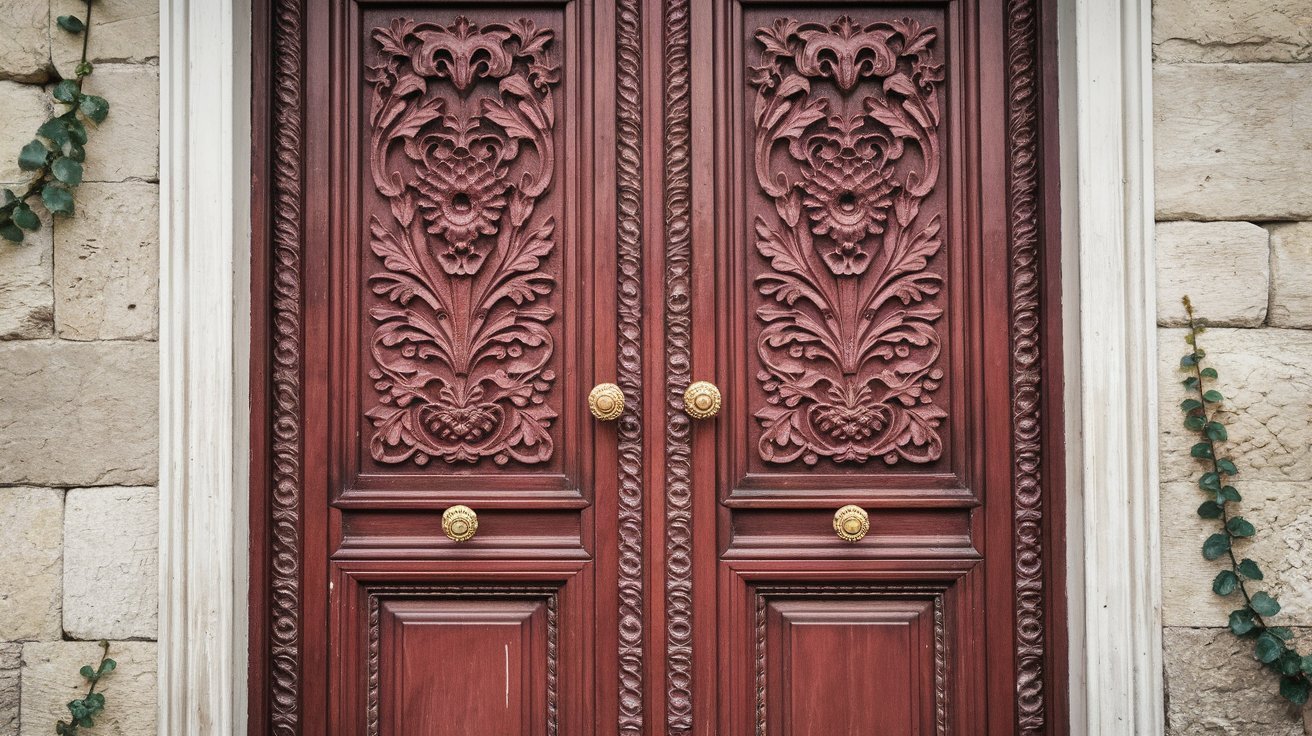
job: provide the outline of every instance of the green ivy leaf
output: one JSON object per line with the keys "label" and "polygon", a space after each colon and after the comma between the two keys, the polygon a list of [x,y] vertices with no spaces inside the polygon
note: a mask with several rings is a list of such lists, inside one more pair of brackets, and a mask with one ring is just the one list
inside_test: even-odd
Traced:
{"label": "green ivy leaf", "polygon": [[1224,501],[1229,502],[1240,502],[1242,498],[1237,489],[1232,486],[1227,485],[1222,488],[1218,496]]}
{"label": "green ivy leaf", "polygon": [[1231,543],[1229,535],[1221,533],[1217,533],[1210,536],[1204,543],[1202,549],[1203,556],[1208,560],[1215,560],[1230,550]]}
{"label": "green ivy leaf", "polygon": [[1245,558],[1238,564],[1238,571],[1248,579],[1262,581],[1264,577],[1259,565],[1249,558]]}
{"label": "green ivy leaf", "polygon": [[9,221],[3,221],[0,225],[0,236],[9,241],[15,243],[22,243],[25,235],[21,229]]}
{"label": "green ivy leaf", "polygon": [[16,206],[12,214],[12,220],[14,224],[23,229],[29,231],[35,231],[39,230],[41,224],[38,216],[26,204],[21,204]]}
{"label": "green ivy leaf", "polygon": [[1223,570],[1218,574],[1214,580],[1212,588],[1217,595],[1224,596],[1229,596],[1237,589],[1239,581],[1235,573],[1229,570]]}
{"label": "green ivy leaf", "polygon": [[1180,406],[1184,412],[1189,412],[1194,411],[1203,407],[1202,402],[1196,399],[1185,399]]}
{"label": "green ivy leaf", "polygon": [[1201,375],[1206,378],[1215,379],[1219,376],[1217,372],[1213,367],[1208,367],[1201,370]]}
{"label": "green ivy leaf", "polygon": [[1254,652],[1258,660],[1264,663],[1269,664],[1278,659],[1285,652],[1285,645],[1280,639],[1264,632],[1258,636]]}
{"label": "green ivy leaf", "polygon": [[1206,442],[1199,442],[1191,447],[1190,453],[1193,457],[1203,459],[1209,459],[1213,457],[1213,453],[1210,443]]}
{"label": "green ivy leaf", "polygon": [[51,166],[51,170],[56,179],[70,186],[77,186],[82,182],[83,174],[83,166],[78,162],[66,157],[60,157],[53,162]]}
{"label": "green ivy leaf", "polygon": [[1280,694],[1292,703],[1301,706],[1307,703],[1312,692],[1312,684],[1307,679],[1293,676],[1286,676],[1281,678],[1280,689]]}
{"label": "green ivy leaf", "polygon": [[1202,503],[1198,508],[1197,512],[1200,517],[1206,519],[1213,519],[1220,518],[1223,513],[1222,507],[1214,501],[1209,500]]}
{"label": "green ivy leaf", "polygon": [[1224,400],[1224,396],[1216,389],[1206,391],[1203,395],[1204,401],[1210,403],[1218,403]]}
{"label": "green ivy leaf", "polygon": [[74,210],[74,199],[72,193],[61,187],[53,185],[47,185],[42,190],[41,196],[44,204],[51,213],[62,214],[72,214]]}
{"label": "green ivy leaf", "polygon": [[89,119],[98,124],[102,122],[107,117],[109,110],[109,103],[103,98],[92,95],[86,95],[82,97],[80,105],[81,112]]}
{"label": "green ivy leaf", "polygon": [[83,665],[79,671],[80,676],[86,679],[94,681],[98,676],[94,668],[90,665]]}
{"label": "green ivy leaf", "polygon": [[87,61],[80,61],[75,68],[75,75],[79,78],[85,77],[91,74],[93,70],[93,65]]}
{"label": "green ivy leaf", "polygon": [[56,147],[60,147],[71,140],[66,123],[62,118],[50,118],[38,128],[37,135],[51,141]]}
{"label": "green ivy leaf", "polygon": [[1312,654],[1303,656],[1301,666],[1302,671],[1307,674],[1312,675]]}
{"label": "green ivy leaf", "polygon": [[20,168],[25,171],[33,171],[41,168],[45,166],[49,151],[44,144],[37,140],[32,140],[21,149],[18,161]]}
{"label": "green ivy leaf", "polygon": [[83,122],[74,114],[71,112],[59,118],[63,120],[71,140],[79,145],[85,145],[88,141],[88,136],[86,128]]}
{"label": "green ivy leaf", "polygon": [[1182,385],[1187,389],[1193,389],[1197,387],[1199,383],[1199,378],[1192,376],[1186,378],[1181,381]]}
{"label": "green ivy leaf", "polygon": [[52,93],[53,97],[58,101],[62,103],[70,104],[75,102],[80,94],[78,82],[72,80],[64,80],[56,85]]}
{"label": "green ivy leaf", "polygon": [[1201,475],[1199,481],[1199,486],[1204,490],[1215,492],[1220,492],[1221,488],[1220,483],[1220,477],[1218,473],[1210,471]]}
{"label": "green ivy leaf", "polygon": [[1229,475],[1236,475],[1238,471],[1236,466],[1233,461],[1227,458],[1224,458],[1217,461],[1218,469],[1222,472]]}
{"label": "green ivy leaf", "polygon": [[1287,627],[1267,627],[1267,631],[1273,635],[1287,642],[1293,639],[1294,634],[1293,630]]}
{"label": "green ivy leaf", "polygon": [[1250,607],[1258,614],[1264,617],[1273,616],[1277,614],[1281,609],[1279,603],[1266,592],[1259,592],[1252,596],[1250,602]]}
{"label": "green ivy leaf", "polygon": [[[1282,674],[1287,676],[1299,674],[1301,659],[1297,653],[1289,649],[1286,644],[1286,649],[1279,659],[1273,666]],[[1278,637],[1287,643],[1288,637]]]}
{"label": "green ivy leaf", "polygon": [[1206,425],[1206,431],[1207,437],[1213,441],[1224,441],[1228,440],[1228,433],[1224,425],[1213,420]]}
{"label": "green ivy leaf", "polygon": [[1202,430],[1207,420],[1203,416],[1196,414],[1191,414],[1185,418],[1184,423],[1185,428],[1194,431],[1198,431]]}
{"label": "green ivy leaf", "polygon": [[115,670],[117,665],[116,661],[111,658],[105,658],[102,663],[100,669],[102,675],[107,674]]}
{"label": "green ivy leaf", "polygon": [[82,20],[73,15],[66,15],[57,17],[57,23],[61,29],[71,33],[81,33],[86,27]]}
{"label": "green ivy leaf", "polygon": [[1253,618],[1252,612],[1246,609],[1240,609],[1232,612],[1229,617],[1229,627],[1233,634],[1237,636],[1244,636],[1253,630],[1256,624]]}
{"label": "green ivy leaf", "polygon": [[1199,356],[1196,352],[1185,355],[1181,359],[1180,364],[1182,368],[1191,368],[1197,365],[1201,356]]}
{"label": "green ivy leaf", "polygon": [[1242,517],[1233,517],[1227,521],[1226,527],[1232,536],[1240,538],[1245,538],[1252,537],[1255,533],[1255,526]]}

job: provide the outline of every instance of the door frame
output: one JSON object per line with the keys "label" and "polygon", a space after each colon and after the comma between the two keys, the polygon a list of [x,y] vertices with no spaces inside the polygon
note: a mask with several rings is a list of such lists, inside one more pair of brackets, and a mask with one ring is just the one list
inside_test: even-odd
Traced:
{"label": "door frame", "polygon": [[[268,585],[248,586],[250,514],[267,500],[250,476],[251,416],[268,416],[269,401],[250,386],[290,387],[298,357],[259,341],[252,349],[251,326],[292,316],[261,299],[251,303],[251,283],[269,283],[270,274],[251,264],[251,225],[268,215],[249,201],[252,159],[287,166],[262,140],[251,146],[251,120],[264,117],[273,92],[293,100],[300,90],[263,68],[252,71],[252,50],[267,46],[266,24],[251,25],[251,0],[161,0],[160,595],[158,733],[243,733],[249,723],[263,722],[264,704],[248,701],[249,609],[269,607]],[[1056,29],[1058,66],[1044,72],[1059,85],[1065,452],[1067,621],[1071,734],[1163,733],[1156,438],[1155,313],[1152,197],[1150,0],[1057,0],[1057,18],[1044,18],[1046,30]],[[298,5],[290,0],[270,0],[278,24],[299,24]],[[275,357],[274,376],[252,373],[250,366],[266,364]],[[262,642],[270,633],[261,619],[252,640]],[[1021,11],[1037,0],[1008,0],[1009,7]],[[278,439],[296,444],[293,432]]]}

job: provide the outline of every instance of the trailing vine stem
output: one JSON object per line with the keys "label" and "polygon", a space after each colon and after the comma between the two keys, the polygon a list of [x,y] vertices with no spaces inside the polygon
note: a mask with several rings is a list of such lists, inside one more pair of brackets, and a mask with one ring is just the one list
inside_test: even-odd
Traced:
{"label": "trailing vine stem", "polygon": [[70,701],[67,706],[72,718],[71,722],[59,721],[55,729],[56,734],[67,736],[79,733],[79,728],[90,728],[94,726],[94,717],[100,714],[104,709],[106,701],[103,693],[95,692],[100,680],[115,670],[118,663],[108,656],[110,647],[109,641],[100,641],[99,646],[103,649],[98,665],[84,665],[78,673],[89,682],[87,693],[84,697]]}
{"label": "trailing vine stem", "polygon": [[82,182],[87,130],[84,120],[98,125],[108,116],[109,104],[104,98],[83,93],[83,82],[94,70],[87,57],[93,0],[85,0],[85,20],[72,15],[58,16],[57,23],[65,32],[82,35],[81,59],[75,68],[75,79],[63,79],[53,87],[52,96],[57,104],[67,106],[65,111],[46,120],[38,129],[34,138],[21,149],[17,162],[21,170],[33,173],[33,177],[21,195],[7,188],[0,189],[0,237],[15,243],[23,242],[26,232],[34,232],[40,228],[40,219],[31,208],[31,200],[38,197],[49,213],[71,215],[74,210],[73,189]]}
{"label": "trailing vine stem", "polygon": [[1228,598],[1238,591],[1243,605],[1230,614],[1228,627],[1235,636],[1254,641],[1254,657],[1280,675],[1280,695],[1299,706],[1306,704],[1312,691],[1312,655],[1300,655],[1292,643],[1293,633],[1289,628],[1269,625],[1266,620],[1280,612],[1280,606],[1275,597],[1264,591],[1250,593],[1249,585],[1265,579],[1260,566],[1251,559],[1237,557],[1234,547],[1235,541],[1253,537],[1257,532],[1255,526],[1231,508],[1243,499],[1230,480],[1239,472],[1232,458],[1219,456],[1219,444],[1229,439],[1220,411],[1225,396],[1212,386],[1220,376],[1215,368],[1202,366],[1206,353],[1199,344],[1199,337],[1206,329],[1196,314],[1188,296],[1182,299],[1189,323],[1185,340],[1191,349],[1180,360],[1181,370],[1190,374],[1181,383],[1194,396],[1181,402],[1185,428],[1198,433],[1199,441],[1191,447],[1190,454],[1207,468],[1198,479],[1199,488],[1210,497],[1196,511],[1201,518],[1219,521],[1222,530],[1209,536],[1202,546],[1202,556],[1209,561],[1221,559],[1228,561],[1228,569],[1221,570],[1212,583],[1213,593]]}

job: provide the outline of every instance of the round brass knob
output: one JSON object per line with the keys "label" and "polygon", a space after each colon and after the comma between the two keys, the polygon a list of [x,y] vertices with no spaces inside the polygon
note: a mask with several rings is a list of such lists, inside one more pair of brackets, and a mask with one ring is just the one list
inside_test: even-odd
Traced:
{"label": "round brass knob", "polygon": [[686,413],[694,419],[707,419],[715,416],[721,408],[721,393],[715,385],[706,381],[698,381],[689,385],[684,394],[684,405]]}
{"label": "round brass knob", "polygon": [[846,505],[836,511],[833,518],[833,527],[838,537],[846,542],[856,542],[860,540],[868,533],[870,524],[868,512],[856,505]]}
{"label": "round brass knob", "polygon": [[591,414],[597,419],[603,421],[612,421],[619,418],[623,412],[625,405],[625,400],[622,390],[616,385],[612,383],[602,383],[595,386],[588,395],[588,403]]}
{"label": "round brass knob", "polygon": [[455,505],[445,510],[442,516],[442,528],[445,535],[456,543],[466,541],[475,536],[478,528],[478,521],[477,514],[467,506],[461,505]]}

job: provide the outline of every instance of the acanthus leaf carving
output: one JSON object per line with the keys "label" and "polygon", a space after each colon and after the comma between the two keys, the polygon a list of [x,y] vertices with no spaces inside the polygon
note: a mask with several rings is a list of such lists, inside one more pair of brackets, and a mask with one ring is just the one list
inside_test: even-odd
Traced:
{"label": "acanthus leaf carving", "polygon": [[383,59],[367,68],[366,79],[372,86],[370,164],[376,190],[387,200],[389,213],[370,216],[370,248],[386,269],[367,278],[372,293],[387,300],[368,311],[375,325],[370,349],[378,403],[366,412],[374,428],[369,451],[376,462],[426,464],[435,457],[450,463],[475,463],[490,456],[496,464],[547,462],[553,453],[550,423],[558,415],[546,401],[556,377],[549,367],[555,343],[548,325],[556,316],[548,300],[557,282],[542,266],[555,250],[556,218],[534,211],[554,179],[554,90],[560,71],[547,52],[554,33],[525,19],[482,27],[462,16],[448,26],[400,19],[372,32]]}
{"label": "acanthus leaf carving", "polygon": [[[782,18],[754,34],[763,50],[750,82],[754,90],[754,165],[759,187],[774,202],[774,217],[755,217],[756,248],[771,266],[754,281],[764,301],[755,311],[763,326],[757,344],[766,403],[755,415],[764,428],[757,447],[764,461],[783,464],[800,459],[811,466],[824,457],[838,463],[863,463],[872,458],[927,464],[943,455],[939,427],[948,414],[933,398],[945,375],[939,363],[942,275],[927,267],[942,247],[940,214],[921,210],[937,182],[940,167],[938,87],[944,73],[930,51],[938,32],[910,20],[862,25],[845,16],[827,25]],[[833,85],[836,99],[817,92],[820,85]]]}

